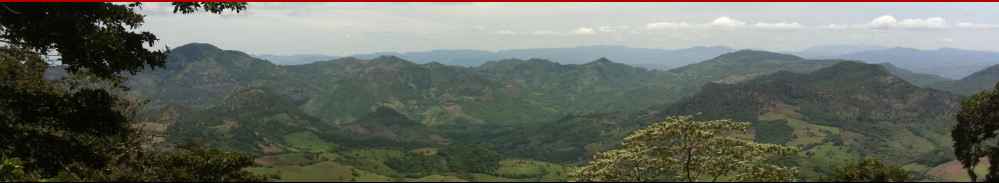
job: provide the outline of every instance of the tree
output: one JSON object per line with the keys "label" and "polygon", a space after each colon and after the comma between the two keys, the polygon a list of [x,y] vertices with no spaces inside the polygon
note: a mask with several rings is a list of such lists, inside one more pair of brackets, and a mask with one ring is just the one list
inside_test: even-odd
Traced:
{"label": "tree", "polygon": [[7,180],[20,181],[35,181],[35,177],[29,173],[31,172],[25,172],[21,161],[17,158],[8,158],[4,156],[0,156],[0,180],[7,181]]}
{"label": "tree", "polygon": [[[44,55],[57,52],[61,63],[68,66],[69,71],[75,73],[84,69],[101,78],[117,78],[116,74],[126,72],[133,74],[144,69],[148,66],[155,68],[164,65],[165,52],[161,50],[147,50],[144,45],[152,46],[158,40],[156,36],[148,32],[133,31],[144,23],[144,16],[133,11],[142,5],[138,3],[125,4],[105,3],[0,3],[0,42]],[[187,2],[185,3],[175,3],[175,12],[186,13],[193,13],[200,9],[213,13],[221,13],[226,10],[241,11],[245,8],[246,3],[231,2],[227,3],[209,3]]]}
{"label": "tree", "polygon": [[580,181],[754,181],[791,181],[796,175],[796,169],[769,163],[776,159],[796,154],[797,148],[774,144],[760,144],[744,139],[740,139],[735,135],[747,135],[750,124],[745,122],[736,122],[729,120],[695,121],[689,116],[672,116],[664,121],[636,131],[624,140],[622,147],[597,154],[593,160],[579,170],[576,174]]}
{"label": "tree", "polygon": [[903,182],[912,181],[910,172],[896,165],[892,165],[886,164],[876,159],[866,158],[857,162],[841,168],[834,170],[828,181],[845,182]]}
{"label": "tree", "polygon": [[47,66],[39,56],[23,50],[7,48],[0,48],[0,115],[0,153],[25,160],[25,169],[41,171],[42,175],[53,175],[65,165],[76,162],[84,163],[93,167],[101,167],[112,154],[124,152],[114,144],[123,141],[130,133],[127,118],[116,109],[123,103],[105,90],[73,86],[63,87],[61,83],[46,81],[42,76]]}
{"label": "tree", "polygon": [[388,159],[385,163],[388,167],[398,171],[407,177],[417,178],[440,173],[447,171],[447,163],[444,158],[435,154],[423,154],[411,152],[407,152],[402,156]]}
{"label": "tree", "polygon": [[999,130],[999,85],[995,85],[995,89],[978,93],[965,99],[961,104],[961,109],[956,116],[958,123],[953,129],[951,134],[954,141],[953,147],[955,155],[962,164],[972,181],[978,181],[978,176],[973,170],[980,160],[988,157],[990,166],[988,173],[985,178],[986,181],[999,181],[996,176],[999,176],[999,168],[992,163],[999,157],[999,145],[996,140],[997,130]]}
{"label": "tree", "polygon": [[468,144],[454,144],[448,146],[441,152],[441,156],[444,156],[449,170],[464,173],[492,173],[499,167],[499,162],[502,158],[500,154],[487,145],[481,144],[470,145]]}
{"label": "tree", "polygon": [[[122,165],[113,163],[140,150],[135,141],[136,134],[125,111],[131,103],[118,97],[113,91],[126,89],[117,85],[124,73],[134,73],[143,69],[163,66],[165,52],[145,49],[145,45],[152,45],[157,38],[150,33],[133,31],[143,23],[143,16],[134,12],[141,4],[91,3],[0,3],[0,40],[5,46],[0,47],[0,154],[4,155],[4,161],[16,162],[18,170],[30,175],[37,174],[42,177],[49,177],[70,171],[70,167],[89,169],[101,169]],[[190,13],[200,9],[219,14],[226,9],[243,10],[246,3],[183,3],[175,5],[183,13]],[[45,80],[44,75],[50,64],[41,56],[59,56],[59,61],[74,77],[91,79],[70,79],[59,81]],[[96,87],[91,83],[75,81],[101,82],[110,80],[112,87]]]}
{"label": "tree", "polygon": [[259,175],[251,173],[243,169],[254,164],[252,157],[241,153],[223,151],[216,149],[210,149],[199,144],[185,144],[179,146],[176,150],[160,152],[146,152],[125,160],[128,164],[121,166],[114,166],[104,169],[94,169],[84,168],[61,175],[57,179],[61,181],[137,181],[190,182],[257,182],[266,181],[271,178],[275,178],[276,175]]}

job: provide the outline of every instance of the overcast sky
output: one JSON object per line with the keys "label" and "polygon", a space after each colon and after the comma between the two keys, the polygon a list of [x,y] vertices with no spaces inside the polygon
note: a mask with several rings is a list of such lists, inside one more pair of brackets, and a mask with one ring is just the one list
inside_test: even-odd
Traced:
{"label": "overcast sky", "polygon": [[254,54],[320,54],[345,55],[385,51],[422,51],[436,49],[470,49],[493,50],[594,45],[619,45],[650,48],[682,48],[696,46],[724,46],[782,51],[793,51],[812,46],[854,44],[909,47],[927,49],[946,47],[999,51],[999,4],[993,3],[694,3],[250,3],[247,11],[237,14],[214,15],[210,14],[173,14],[169,4],[146,3],[141,12],[147,16],[143,28],[159,36],[162,45],[174,47],[193,42],[210,43],[226,49],[240,50]]}

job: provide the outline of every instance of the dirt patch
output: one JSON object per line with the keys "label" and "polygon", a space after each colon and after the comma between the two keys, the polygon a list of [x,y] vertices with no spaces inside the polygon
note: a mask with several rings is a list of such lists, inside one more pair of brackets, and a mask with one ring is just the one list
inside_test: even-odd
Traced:
{"label": "dirt patch", "polygon": [[283,152],[283,148],[276,144],[257,144],[258,148],[260,148],[261,152],[264,154],[276,154],[281,153]]}
{"label": "dirt patch", "polygon": [[[940,178],[941,180],[950,181],[960,181],[965,182],[970,181],[970,178],[960,162],[956,160],[954,160],[939,165],[930,169],[927,173],[928,175]],[[988,158],[981,158],[979,164],[975,168],[978,175],[978,179],[983,179],[987,170],[988,166],[987,161],[988,163]]]}

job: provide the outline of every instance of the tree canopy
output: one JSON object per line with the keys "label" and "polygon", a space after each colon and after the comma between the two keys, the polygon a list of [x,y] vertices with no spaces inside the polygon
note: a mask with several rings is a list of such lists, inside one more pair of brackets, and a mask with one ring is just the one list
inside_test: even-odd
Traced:
{"label": "tree canopy", "polygon": [[[9,45],[33,51],[45,55],[57,55],[61,64],[67,65],[70,72],[77,72],[84,69],[101,78],[113,78],[118,74],[125,72],[133,74],[142,70],[147,66],[158,67],[164,64],[165,50],[150,50],[143,46],[153,46],[158,39],[154,34],[144,31],[136,31],[144,22],[144,16],[134,11],[142,5],[138,3],[125,4],[117,3],[0,3],[0,41]],[[227,10],[240,11],[245,9],[246,3],[229,2],[225,3],[220,2],[212,3],[185,2],[183,3],[174,3],[175,12],[192,13],[202,10],[213,13],[221,13]]]}
{"label": "tree canopy", "polygon": [[830,177],[829,176],[830,181],[849,182],[901,182],[912,181],[912,176],[908,171],[896,165],[887,164],[879,160],[870,158],[866,158],[841,168],[836,169]]}
{"label": "tree canopy", "polygon": [[[148,159],[135,159],[141,152],[137,131],[130,126],[133,121],[128,114],[134,110],[135,101],[124,99],[114,91],[121,89],[117,84],[123,73],[134,73],[150,67],[155,68],[163,65],[166,51],[146,49],[145,45],[152,46],[157,39],[152,33],[135,31],[143,22],[143,15],[134,12],[141,4],[99,3],[0,3],[0,42],[5,43],[0,49],[0,161],[0,180],[29,180],[69,174],[83,180],[102,180],[92,178],[111,176],[105,170],[111,168],[142,169],[159,166],[167,167],[185,159],[180,166],[193,167],[202,163],[206,166],[226,168],[212,171],[201,169],[176,169],[176,171],[215,173],[219,176],[240,175],[246,174],[239,168],[253,165],[246,156],[195,150],[193,154],[173,154],[142,156]],[[230,10],[239,11],[245,9],[245,3],[179,3],[174,6],[179,13],[191,13],[201,10],[214,13]],[[51,64],[41,56],[58,56],[60,63],[74,76],[61,80],[48,80],[43,76]],[[170,163],[143,164],[142,162],[164,158]],[[110,87],[96,87],[96,82],[111,81],[115,85]],[[202,176],[187,179],[182,177],[177,180],[204,180]],[[203,158],[188,161],[184,158]],[[79,174],[85,172],[96,174]]]}
{"label": "tree canopy", "polygon": [[996,85],[996,89],[988,91],[981,92],[969,97],[962,102],[960,111],[956,116],[958,123],[952,131],[953,144],[955,156],[963,165],[970,177],[973,181],[977,180],[978,176],[973,170],[980,160],[986,158],[990,160],[990,165],[988,173],[985,178],[986,181],[996,181],[999,174],[999,168],[993,165],[996,159],[999,158],[999,145],[996,140],[997,130],[999,130],[999,85]]}
{"label": "tree canopy", "polygon": [[636,131],[625,139],[622,147],[605,152],[596,155],[593,161],[581,168],[577,175],[580,181],[779,181],[792,181],[796,175],[796,169],[771,163],[776,159],[793,155],[799,152],[797,148],[774,144],[759,144],[746,139],[740,139],[738,135],[747,135],[750,124],[746,122],[736,122],[729,120],[695,121],[689,116],[672,116],[664,121]]}

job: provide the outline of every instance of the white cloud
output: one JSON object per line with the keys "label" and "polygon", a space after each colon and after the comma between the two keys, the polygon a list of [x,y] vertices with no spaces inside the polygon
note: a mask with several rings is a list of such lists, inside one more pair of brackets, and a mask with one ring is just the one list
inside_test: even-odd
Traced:
{"label": "white cloud", "polygon": [[717,18],[707,25],[714,26],[737,27],[745,25],[746,23],[742,21],[730,18],[731,17],[724,16],[722,17]]}
{"label": "white cloud", "polygon": [[603,32],[615,32],[620,30],[624,30],[630,28],[629,26],[601,26],[597,28],[598,31]]}
{"label": "white cloud", "polygon": [[922,19],[908,19],[902,20],[902,21],[898,23],[904,27],[917,28],[944,28],[948,27],[947,23],[946,22],[943,18],[939,17],[930,17],[932,18]]}
{"label": "white cloud", "polygon": [[868,27],[878,29],[898,28],[901,29],[939,29],[948,28],[949,26],[946,21],[946,20],[940,17],[933,17],[922,19],[917,18],[913,19],[904,19],[900,21],[893,16],[889,15],[885,15],[876,18],[867,24]]}
{"label": "white cloud", "polygon": [[518,33],[510,30],[500,30],[498,31],[493,32],[496,34],[507,35],[515,35]]}
{"label": "white cloud", "polygon": [[535,31],[530,34],[534,35],[558,35],[559,33],[554,31],[546,30],[538,30],[540,31]]}
{"label": "white cloud", "polygon": [[692,26],[686,22],[656,22],[654,23],[650,23],[646,25],[646,29],[653,29],[651,30],[660,29],[669,29],[688,28]]}
{"label": "white cloud", "polygon": [[759,28],[770,29],[797,29],[804,28],[804,26],[797,22],[789,22],[791,23],[785,22],[769,23],[763,22],[759,22],[754,25],[754,26]]}
{"label": "white cloud", "polygon": [[836,24],[828,24],[830,25],[823,26],[820,28],[831,29],[846,29],[852,27],[848,25]]}
{"label": "white cloud", "polygon": [[882,26],[891,26],[897,24],[897,21],[895,17],[893,16],[888,15],[884,15],[876,18],[869,23],[869,25],[877,27]]}
{"label": "white cloud", "polygon": [[713,21],[702,24],[692,24],[685,22],[655,22],[646,24],[646,29],[652,30],[673,29],[696,28],[726,27],[730,28],[737,27],[741,27],[746,25],[747,23],[743,21],[731,18],[732,17],[723,16],[715,19]]}
{"label": "white cloud", "polygon": [[581,27],[571,32],[574,34],[581,35],[591,35],[596,33],[597,32],[593,29],[588,27]]}
{"label": "white cloud", "polygon": [[961,22],[956,24],[957,27],[963,28],[982,29],[986,29],[999,28],[999,25],[995,24],[983,24],[967,22]]}

